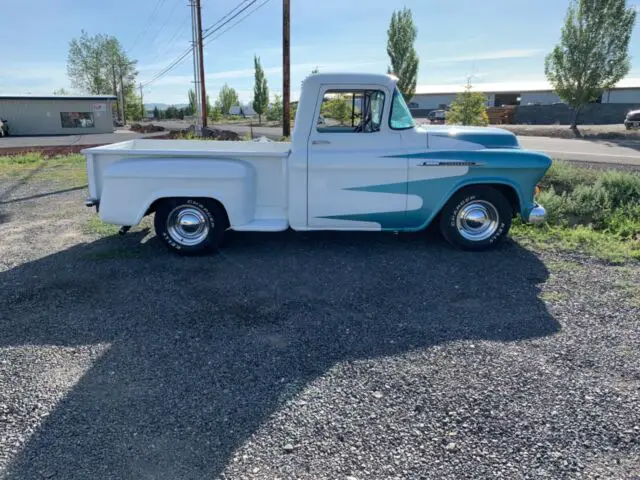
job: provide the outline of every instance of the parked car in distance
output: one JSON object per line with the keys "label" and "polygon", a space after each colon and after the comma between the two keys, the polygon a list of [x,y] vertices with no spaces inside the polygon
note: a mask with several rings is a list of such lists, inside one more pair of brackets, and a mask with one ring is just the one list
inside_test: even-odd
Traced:
{"label": "parked car in distance", "polygon": [[444,124],[446,119],[446,111],[444,110],[432,110],[427,116],[428,120],[430,120],[431,124]]}
{"label": "parked car in distance", "polygon": [[636,110],[634,111],[630,111],[627,115],[624,122],[626,129],[629,130],[637,128],[640,128],[640,110]]}
{"label": "parked car in distance", "polygon": [[0,137],[10,136],[9,135],[9,124],[7,120],[5,119],[1,119],[0,117]]}
{"label": "parked car in distance", "polygon": [[[477,127],[417,126],[392,76],[371,74],[316,74],[304,80],[291,142],[218,142],[183,140],[131,140],[107,146],[86,149],[89,196],[85,205],[97,207],[102,221],[121,226],[123,233],[153,212],[156,234],[170,249],[182,254],[195,254],[216,249],[227,230],[273,232],[285,230],[420,231],[435,221],[449,243],[466,250],[484,250],[496,247],[507,235],[514,215],[532,223],[543,223],[546,211],[536,201],[537,184],[551,165],[551,158],[541,153],[522,150],[514,134],[497,128]],[[334,105],[336,120],[328,117],[319,123],[318,112],[327,99],[345,103]]]}

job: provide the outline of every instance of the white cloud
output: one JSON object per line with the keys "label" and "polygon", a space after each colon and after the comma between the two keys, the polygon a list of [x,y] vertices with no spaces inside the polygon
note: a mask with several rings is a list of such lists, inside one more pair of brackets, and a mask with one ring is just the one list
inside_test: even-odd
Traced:
{"label": "white cloud", "polygon": [[39,95],[52,94],[54,90],[63,87],[68,89],[69,85],[65,67],[59,65],[35,64],[10,64],[4,66],[0,71],[0,93],[9,94],[34,94]]}
{"label": "white cloud", "polygon": [[468,55],[437,58],[423,61],[424,63],[431,64],[451,64],[477,61],[498,60],[502,60],[520,58],[530,58],[538,55],[543,51],[540,49],[511,49],[509,50],[502,50],[483,52]]}

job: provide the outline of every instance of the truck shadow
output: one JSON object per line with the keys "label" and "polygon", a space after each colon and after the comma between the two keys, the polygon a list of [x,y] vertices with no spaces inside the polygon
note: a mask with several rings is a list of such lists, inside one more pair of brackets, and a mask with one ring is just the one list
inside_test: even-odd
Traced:
{"label": "truck shadow", "polygon": [[[355,233],[284,233],[280,234],[232,233],[219,256],[182,258],[166,253],[155,239],[140,245],[140,237],[111,237],[69,249],[0,273],[0,347],[19,346],[84,348],[100,343],[108,346],[52,410],[8,468],[7,478],[24,480],[51,474],[58,478],[147,478],[186,479],[214,478],[222,472],[235,451],[284,403],[337,363],[394,355],[458,340],[518,341],[552,335],[560,329],[539,298],[539,285],[549,274],[537,256],[511,242],[497,251],[478,254],[456,251],[438,242],[426,244],[423,236]],[[101,257],[100,252],[117,252],[125,245],[140,249],[143,259]]]}

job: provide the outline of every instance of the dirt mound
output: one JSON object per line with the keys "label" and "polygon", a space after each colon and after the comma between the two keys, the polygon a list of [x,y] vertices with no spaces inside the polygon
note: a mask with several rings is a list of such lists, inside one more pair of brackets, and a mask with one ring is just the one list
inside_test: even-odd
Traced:
{"label": "dirt mound", "polygon": [[152,124],[144,124],[135,123],[130,126],[130,130],[135,132],[142,133],[150,133],[166,131],[164,127]]}
{"label": "dirt mound", "polygon": [[[225,141],[239,141],[242,139],[238,133],[229,130],[225,130],[211,127],[204,127],[202,130],[202,139]],[[172,131],[168,138],[177,139],[185,139],[197,138],[194,125],[185,129],[177,131]]]}

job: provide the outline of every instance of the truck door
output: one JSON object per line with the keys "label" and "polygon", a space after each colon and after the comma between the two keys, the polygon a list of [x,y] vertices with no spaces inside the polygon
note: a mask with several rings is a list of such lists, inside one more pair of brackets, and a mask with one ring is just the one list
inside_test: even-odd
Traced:
{"label": "truck door", "polygon": [[407,206],[407,189],[408,159],[402,156],[402,135],[390,129],[388,122],[392,93],[379,86],[360,86],[353,88],[327,85],[320,89],[315,115],[317,121],[312,125],[308,146],[308,225],[311,229],[360,230],[400,229],[404,228]]}

